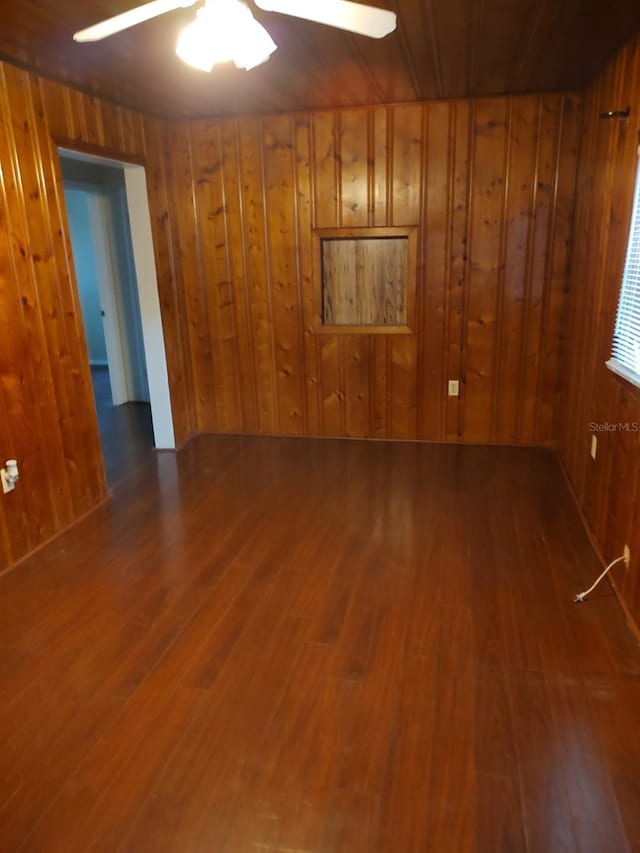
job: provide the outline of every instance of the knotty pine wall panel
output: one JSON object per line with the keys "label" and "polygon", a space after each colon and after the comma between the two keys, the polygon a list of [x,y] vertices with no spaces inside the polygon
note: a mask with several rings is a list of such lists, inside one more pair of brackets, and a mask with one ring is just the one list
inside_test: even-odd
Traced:
{"label": "knotty pine wall panel", "polygon": [[[580,99],[573,95],[514,97],[319,111],[254,118],[196,121],[183,126],[172,140],[173,207],[189,244],[184,284],[189,349],[198,429],[210,431],[491,442],[552,445],[568,316],[565,289],[579,135]],[[313,333],[312,228],[418,226],[417,327],[413,335],[339,334]],[[461,398],[447,397],[447,379],[461,378]]]}
{"label": "knotty pine wall panel", "polygon": [[[566,388],[562,406],[558,409],[561,457],[593,535],[607,562],[622,554],[625,543],[630,547],[633,562],[629,571],[620,566],[613,570],[615,583],[635,623],[640,626],[640,433],[616,429],[598,433],[597,460],[590,459],[591,424],[640,424],[640,391],[611,374],[604,364],[609,357],[628,236],[640,130],[640,39],[635,39],[617,56],[586,94],[582,132],[583,143],[579,163],[574,247],[571,267],[570,312],[572,320],[564,372]],[[601,119],[601,112],[623,109],[631,104],[631,117],[625,121]]]}
{"label": "knotty pine wall panel", "polygon": [[[192,172],[185,152],[176,148],[181,136],[172,137],[167,123],[143,120],[142,116],[0,63],[0,458],[17,457],[22,479],[14,492],[0,499],[0,572],[67,526],[107,496],[84,335],[73,267],[56,142],[146,164],[155,237],[158,274],[177,439],[186,440],[195,430],[194,394],[186,368],[195,338],[183,347],[187,334],[184,312],[185,276],[191,276],[189,237],[193,230],[188,207],[175,208],[170,191]],[[177,165],[168,160],[168,152],[176,153]]]}

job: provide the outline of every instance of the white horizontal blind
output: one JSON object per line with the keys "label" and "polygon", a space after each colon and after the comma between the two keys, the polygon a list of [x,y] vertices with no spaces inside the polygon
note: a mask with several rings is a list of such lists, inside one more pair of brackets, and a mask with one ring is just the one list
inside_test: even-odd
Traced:
{"label": "white horizontal blind", "polygon": [[640,160],[639,162],[635,187],[631,225],[612,348],[612,357],[608,364],[610,368],[640,387]]}

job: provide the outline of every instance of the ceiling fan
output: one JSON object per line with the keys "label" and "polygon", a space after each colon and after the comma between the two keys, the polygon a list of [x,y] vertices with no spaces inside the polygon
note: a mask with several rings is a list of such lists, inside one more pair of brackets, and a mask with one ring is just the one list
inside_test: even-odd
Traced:
{"label": "ceiling fan", "polygon": [[[241,0],[204,0],[204,4],[197,12],[196,19],[183,30],[179,37],[176,52],[189,65],[210,72],[215,64],[233,60],[237,67],[248,70],[266,61],[277,47],[266,30],[253,16],[248,6]],[[301,18],[376,39],[382,38],[396,29],[396,15],[391,11],[347,0],[253,0],[258,9]],[[91,42],[100,40],[136,25],[175,10],[195,5],[200,0],[153,0],[142,5],[75,33],[73,37],[76,42]]]}

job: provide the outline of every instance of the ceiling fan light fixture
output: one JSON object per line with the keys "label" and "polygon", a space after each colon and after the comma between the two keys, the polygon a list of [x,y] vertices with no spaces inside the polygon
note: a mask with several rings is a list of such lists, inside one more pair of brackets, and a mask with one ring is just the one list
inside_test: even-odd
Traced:
{"label": "ceiling fan light fixture", "polygon": [[200,70],[210,72],[216,64],[233,61],[238,68],[249,70],[266,61],[277,47],[264,27],[256,21],[248,7],[239,0],[206,0],[205,6],[199,10],[194,21],[181,32],[176,49],[177,55],[186,63]]}
{"label": "ceiling fan light fixture", "polygon": [[275,50],[277,46],[265,28],[255,20],[247,8],[248,14],[251,20],[251,25],[247,27],[237,41],[233,60],[237,67],[249,70],[267,61]]}

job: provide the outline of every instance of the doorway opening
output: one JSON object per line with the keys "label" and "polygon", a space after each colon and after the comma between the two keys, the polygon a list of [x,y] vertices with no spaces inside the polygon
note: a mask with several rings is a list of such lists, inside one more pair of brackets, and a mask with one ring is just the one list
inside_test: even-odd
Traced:
{"label": "doorway opening", "polygon": [[90,366],[107,482],[112,488],[131,470],[149,458],[154,448],[175,448],[161,320],[144,167],[59,149],[69,229]]}

